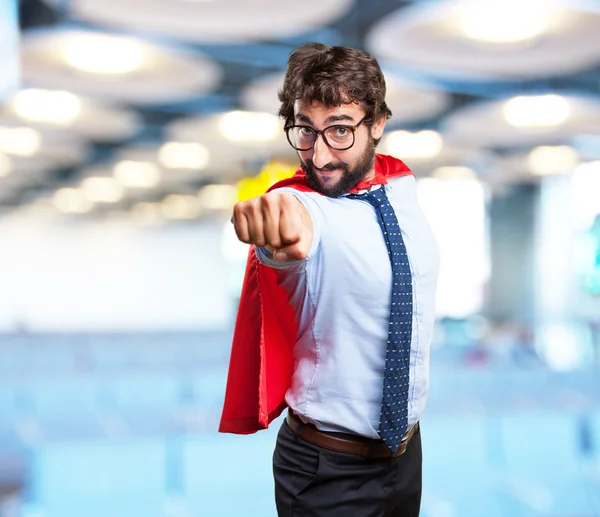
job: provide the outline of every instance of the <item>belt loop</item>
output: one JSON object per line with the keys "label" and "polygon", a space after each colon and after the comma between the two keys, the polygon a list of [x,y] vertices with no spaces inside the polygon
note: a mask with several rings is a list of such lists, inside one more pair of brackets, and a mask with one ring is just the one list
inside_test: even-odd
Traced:
{"label": "belt loop", "polygon": [[305,426],[305,425],[301,420],[298,424],[297,428],[294,430],[294,434],[296,438],[297,439],[301,438],[303,429]]}
{"label": "belt loop", "polygon": [[290,413],[293,419],[296,421],[297,425],[296,429],[293,432],[296,440],[297,440],[302,437],[303,430],[306,425],[301,419],[294,414],[293,414],[290,409]]}

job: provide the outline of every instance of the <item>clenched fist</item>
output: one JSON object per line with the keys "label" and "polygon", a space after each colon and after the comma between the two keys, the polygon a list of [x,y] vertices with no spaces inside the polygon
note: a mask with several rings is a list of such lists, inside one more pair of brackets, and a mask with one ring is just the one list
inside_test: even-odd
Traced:
{"label": "clenched fist", "polygon": [[237,203],[234,208],[233,222],[237,236],[242,242],[262,247],[273,253],[275,260],[282,261],[301,260],[307,257],[313,238],[313,228],[311,218],[303,204],[293,194],[273,192],[242,202]]}

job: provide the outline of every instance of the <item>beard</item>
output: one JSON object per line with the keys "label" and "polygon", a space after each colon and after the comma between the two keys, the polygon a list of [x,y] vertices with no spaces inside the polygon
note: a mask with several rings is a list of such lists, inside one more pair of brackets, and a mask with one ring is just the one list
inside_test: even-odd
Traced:
{"label": "beard", "polygon": [[[301,166],[305,173],[310,187],[314,190],[319,192],[329,197],[337,198],[351,190],[366,177],[373,167],[375,158],[375,147],[373,139],[371,138],[365,150],[359,157],[354,167],[350,168],[347,164],[340,162],[331,162],[320,169],[316,168],[312,160],[308,159],[305,164],[301,159]],[[334,184],[330,185],[322,183],[316,171],[321,170],[335,170],[339,169],[343,171],[341,178]]]}

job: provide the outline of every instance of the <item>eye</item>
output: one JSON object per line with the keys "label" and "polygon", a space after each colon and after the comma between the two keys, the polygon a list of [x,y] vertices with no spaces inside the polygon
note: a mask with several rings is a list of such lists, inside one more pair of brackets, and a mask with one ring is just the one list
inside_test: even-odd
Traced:
{"label": "eye", "polygon": [[300,135],[303,136],[309,136],[313,134],[314,133],[312,129],[308,127],[302,126],[301,125],[298,129]]}
{"label": "eye", "polygon": [[350,130],[346,127],[342,126],[338,126],[334,128],[334,135],[339,138],[342,138],[346,136],[350,133]]}

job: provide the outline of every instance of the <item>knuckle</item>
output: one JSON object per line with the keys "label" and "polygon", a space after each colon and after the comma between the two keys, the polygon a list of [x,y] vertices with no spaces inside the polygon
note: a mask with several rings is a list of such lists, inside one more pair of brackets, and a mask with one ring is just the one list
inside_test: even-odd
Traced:
{"label": "knuckle", "polygon": [[280,197],[281,195],[280,202],[283,207],[289,208],[295,206],[295,203],[297,203],[297,200],[295,195],[290,193],[282,193],[281,192]]}
{"label": "knuckle", "polygon": [[244,206],[245,202],[239,202],[234,205],[233,211],[233,215],[234,219],[238,219],[244,212]]}
{"label": "knuckle", "polygon": [[250,224],[257,220],[257,215],[260,211],[257,207],[257,203],[252,200],[244,202],[243,206],[240,209],[239,214],[247,219]]}
{"label": "knuckle", "polygon": [[281,232],[281,237],[283,242],[286,243],[292,243],[296,241],[298,237],[298,233],[292,229],[283,229]]}
{"label": "knuckle", "polygon": [[268,194],[265,194],[260,198],[262,206],[267,207],[271,206],[272,205],[274,201],[275,195],[271,193],[266,193]]}
{"label": "knuckle", "polygon": [[238,217],[251,215],[255,211],[255,207],[256,203],[254,199],[250,199],[245,201],[239,202],[234,205],[234,217]]}
{"label": "knuckle", "polygon": [[279,195],[274,193],[270,193],[262,196],[261,199],[261,210],[265,213],[273,213],[280,206]]}
{"label": "knuckle", "polygon": [[252,212],[256,212],[260,208],[261,202],[261,198],[259,197],[260,198],[255,198],[248,200],[248,210]]}

